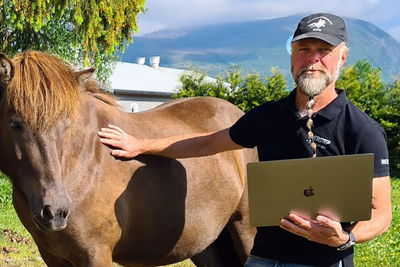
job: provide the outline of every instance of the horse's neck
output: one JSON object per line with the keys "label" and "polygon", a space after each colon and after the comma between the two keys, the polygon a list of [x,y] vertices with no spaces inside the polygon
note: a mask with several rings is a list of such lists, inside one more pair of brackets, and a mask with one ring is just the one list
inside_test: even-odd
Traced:
{"label": "horse's neck", "polygon": [[88,101],[82,105],[81,114],[77,121],[72,128],[64,142],[63,149],[63,154],[66,155],[63,159],[64,172],[70,181],[70,188],[73,192],[73,196],[82,200],[89,194],[101,192],[107,192],[108,188],[112,188],[113,183],[119,184],[129,176],[129,168],[120,165],[128,165],[131,163],[125,161],[117,160],[110,154],[111,148],[101,143],[97,132],[102,128],[112,124],[126,128],[131,128],[124,126],[128,126],[129,115],[117,109],[117,108],[98,101]]}

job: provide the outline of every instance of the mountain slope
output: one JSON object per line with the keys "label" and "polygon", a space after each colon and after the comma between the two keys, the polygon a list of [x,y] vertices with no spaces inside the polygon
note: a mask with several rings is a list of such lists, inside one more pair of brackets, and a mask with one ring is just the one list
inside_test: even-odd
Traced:
{"label": "mountain slope", "polygon": [[[262,75],[270,75],[270,67],[278,67],[290,80],[290,56],[287,50],[287,45],[299,21],[304,15],[294,15],[286,17],[264,20],[191,27],[176,28],[163,30],[157,32],[134,38],[134,43],[130,45],[123,56],[123,61],[134,62],[137,57],[161,55],[161,66],[180,68],[187,68],[192,65],[207,72],[211,76],[222,74],[233,64],[238,65],[245,72],[256,72]],[[347,63],[351,64],[361,59],[366,59],[372,62],[375,67],[383,68],[383,80],[389,81],[391,76],[400,73],[400,44],[388,34],[369,22],[351,18],[345,18],[348,27],[350,54]]]}

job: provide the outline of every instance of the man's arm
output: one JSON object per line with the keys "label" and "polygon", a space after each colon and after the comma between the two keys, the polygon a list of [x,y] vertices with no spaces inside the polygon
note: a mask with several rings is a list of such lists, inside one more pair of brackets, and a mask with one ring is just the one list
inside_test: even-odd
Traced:
{"label": "man's arm", "polygon": [[372,213],[371,220],[367,221],[361,221],[356,224],[353,229],[348,229],[352,231],[355,236],[358,243],[366,242],[373,239],[383,233],[387,231],[390,225],[392,217],[391,200],[391,191],[390,178],[388,177],[373,178],[373,190],[372,209]]}
{"label": "man's arm", "polygon": [[179,158],[198,157],[210,155],[225,151],[244,148],[232,141],[229,134],[229,128],[217,132],[209,133],[200,133],[180,135],[159,139],[144,139],[140,140],[130,135],[117,126],[109,125],[109,128],[102,128],[98,133],[101,142],[114,148],[111,153],[113,156],[131,159],[140,154],[151,154],[174,158]]}
{"label": "man's arm", "polygon": [[293,214],[289,215],[289,217],[293,222],[283,219],[281,227],[286,230],[293,233],[307,238],[308,240],[324,244],[334,247],[339,247],[348,241],[349,237],[346,231],[352,231],[356,239],[357,243],[365,242],[373,239],[383,233],[389,228],[392,217],[391,204],[391,193],[390,178],[388,177],[373,178],[372,212],[370,221],[361,221],[353,225],[352,224],[352,229],[342,229],[341,224],[324,216],[318,216],[316,221],[310,221]]}

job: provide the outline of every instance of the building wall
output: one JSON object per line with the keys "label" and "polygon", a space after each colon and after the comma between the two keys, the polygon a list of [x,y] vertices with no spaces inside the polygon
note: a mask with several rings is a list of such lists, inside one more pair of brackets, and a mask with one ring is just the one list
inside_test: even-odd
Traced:
{"label": "building wall", "polygon": [[171,98],[166,96],[162,97],[162,96],[158,97],[150,96],[134,96],[120,95],[116,95],[116,98],[118,102],[121,106],[123,110],[127,112],[132,112],[134,108],[136,110],[133,112],[139,112],[151,109],[168,101],[172,99]]}

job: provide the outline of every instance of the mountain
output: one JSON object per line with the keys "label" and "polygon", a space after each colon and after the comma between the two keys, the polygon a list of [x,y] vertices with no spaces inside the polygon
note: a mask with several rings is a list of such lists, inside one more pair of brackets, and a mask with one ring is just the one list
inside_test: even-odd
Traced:
{"label": "mountain", "polygon": [[[290,40],[297,24],[304,15],[300,14],[280,18],[233,23],[167,29],[134,38],[134,43],[130,45],[123,55],[122,60],[126,62],[135,62],[136,58],[141,57],[148,58],[155,55],[161,56],[161,66],[187,69],[191,65],[206,72],[210,76],[224,75],[232,64],[236,64],[242,69],[244,74],[256,72],[263,76],[270,75],[270,67],[278,67],[292,84],[290,69],[290,56],[287,50]],[[368,59],[374,66],[382,69],[382,77],[384,81],[391,81],[392,76],[400,73],[400,44],[387,33],[371,23],[357,19],[345,17],[349,35],[349,43],[350,53],[346,64],[352,64],[361,59]]]}

